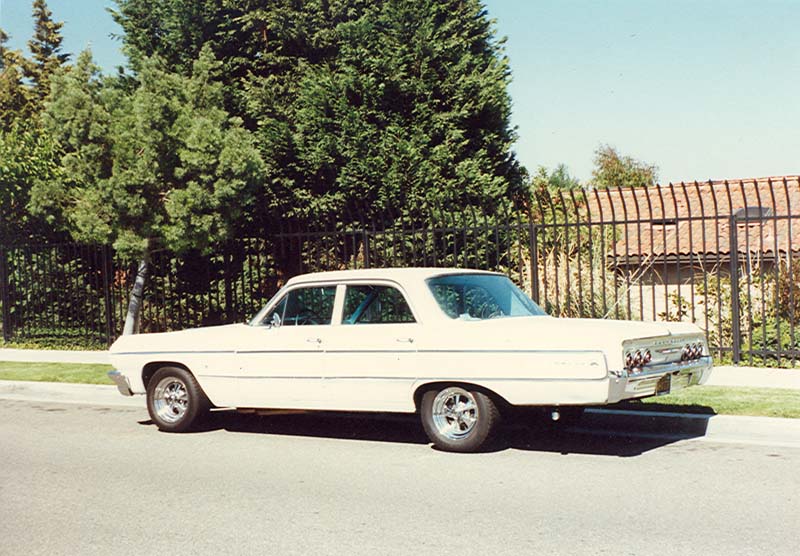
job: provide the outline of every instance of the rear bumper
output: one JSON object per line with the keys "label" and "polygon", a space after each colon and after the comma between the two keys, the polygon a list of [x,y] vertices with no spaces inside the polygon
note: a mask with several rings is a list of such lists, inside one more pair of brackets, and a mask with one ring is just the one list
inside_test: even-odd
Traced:
{"label": "rear bumper", "polygon": [[133,394],[128,380],[119,370],[113,370],[108,373],[109,378],[114,382],[118,389],[121,394],[125,396],[132,396]]}
{"label": "rear bumper", "polygon": [[[674,392],[690,386],[702,384],[708,380],[712,369],[712,357],[706,356],[693,361],[669,364],[643,373],[629,376],[610,376],[608,403],[615,403],[623,400],[647,397],[659,394],[666,381],[669,381],[669,391]],[[669,379],[663,378],[669,375]]]}

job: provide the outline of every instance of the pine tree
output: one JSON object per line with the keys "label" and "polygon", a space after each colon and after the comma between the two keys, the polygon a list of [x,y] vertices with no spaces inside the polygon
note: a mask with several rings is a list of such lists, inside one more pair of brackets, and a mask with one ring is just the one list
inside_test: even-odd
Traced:
{"label": "pine tree", "polygon": [[510,72],[487,16],[477,1],[453,0],[388,0],[376,4],[357,20],[338,25],[339,50],[334,63],[323,64],[305,74],[296,103],[294,142],[298,161],[295,182],[302,192],[311,194],[313,212],[328,211],[342,212],[344,202],[367,202],[369,206],[407,212],[420,203],[436,204],[457,211],[469,206],[490,214],[524,195],[522,171],[510,150],[516,134],[509,124],[510,100],[506,91]]}
{"label": "pine tree", "polygon": [[23,83],[24,72],[28,62],[19,50],[9,50],[6,45],[9,36],[0,28],[0,130],[9,131],[16,122],[28,120],[32,109],[29,89]]}
{"label": "pine tree", "polygon": [[189,0],[120,0],[117,20],[125,30],[125,41],[133,60],[153,53],[163,56],[175,70],[183,72],[204,43],[224,62],[225,106],[255,132],[267,169],[267,193],[280,201],[283,215],[288,211],[306,219],[331,214],[346,222],[348,205],[359,203],[375,209],[390,208],[405,212],[422,202],[444,205],[455,211],[467,205],[491,213],[525,195],[524,172],[510,149],[516,134],[510,123],[510,100],[507,90],[510,74],[503,46],[479,0],[306,0],[204,0],[189,9]]}
{"label": "pine tree", "polygon": [[219,72],[219,64],[208,49],[202,49],[188,76],[168,71],[158,57],[142,59],[136,87],[129,91],[114,79],[101,77],[88,52],[82,53],[73,69],[56,72],[42,122],[63,148],[60,178],[39,182],[30,195],[34,211],[58,220],[77,241],[112,244],[119,254],[140,260],[140,271],[132,292],[125,334],[135,331],[150,253],[156,248],[205,250],[235,234],[252,211],[255,192],[263,180],[263,163],[249,132],[242,127],[240,119],[231,117],[222,105],[222,86],[212,78]]}
{"label": "pine tree", "polygon": [[47,5],[46,0],[33,0],[34,36],[28,43],[32,58],[31,63],[28,67],[26,74],[32,80],[35,96],[40,103],[49,94],[50,86],[50,78],[56,70],[60,67],[69,59],[70,55],[61,52],[62,37],[60,32],[64,22],[53,21],[52,14]]}

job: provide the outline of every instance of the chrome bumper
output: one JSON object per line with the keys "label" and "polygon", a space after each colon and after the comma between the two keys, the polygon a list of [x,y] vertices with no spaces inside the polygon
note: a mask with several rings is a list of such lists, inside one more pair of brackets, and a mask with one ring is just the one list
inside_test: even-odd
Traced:
{"label": "chrome bumper", "polygon": [[669,391],[674,392],[690,386],[701,384],[707,381],[712,369],[712,358],[707,355],[696,360],[687,362],[679,362],[658,366],[660,367],[638,374],[617,376],[616,372],[610,375],[609,396],[608,403],[613,403],[627,399],[649,397],[660,393],[658,389],[659,383],[665,376],[670,375],[669,382]]}
{"label": "chrome bumper", "polygon": [[115,383],[120,393],[125,396],[133,396],[128,379],[117,370],[113,370],[107,373],[109,378]]}

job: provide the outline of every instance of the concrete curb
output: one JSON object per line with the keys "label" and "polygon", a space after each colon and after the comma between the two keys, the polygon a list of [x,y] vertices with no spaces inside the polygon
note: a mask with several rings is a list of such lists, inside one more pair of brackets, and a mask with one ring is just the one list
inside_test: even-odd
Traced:
{"label": "concrete curb", "polygon": [[144,396],[127,397],[120,394],[116,386],[38,382],[0,380],[0,399],[22,401],[99,405],[111,407],[138,407],[145,408],[145,401]]}
{"label": "concrete curb", "polygon": [[[716,442],[800,448],[800,419],[790,419],[670,413],[593,408],[588,410],[576,430],[592,434],[607,434],[685,440],[689,439]],[[0,400],[8,400],[49,403],[62,403],[146,409],[144,396],[125,397],[120,394],[115,386],[13,381],[0,381]]]}

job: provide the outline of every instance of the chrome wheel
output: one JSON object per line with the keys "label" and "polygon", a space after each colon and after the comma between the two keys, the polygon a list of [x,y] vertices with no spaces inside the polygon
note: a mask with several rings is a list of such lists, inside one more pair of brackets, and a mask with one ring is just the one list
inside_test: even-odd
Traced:
{"label": "chrome wheel", "polygon": [[153,393],[153,403],[155,411],[159,418],[168,423],[177,423],[185,416],[189,408],[189,394],[185,383],[177,377],[171,376],[167,376],[160,380],[156,386]]}
{"label": "chrome wheel", "polygon": [[458,440],[470,434],[474,429],[479,417],[478,406],[472,393],[459,387],[449,387],[439,392],[434,399],[431,407],[433,422],[439,434],[450,440]]}

